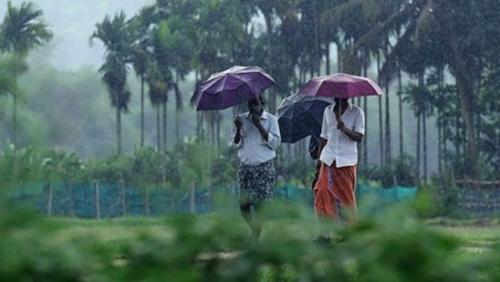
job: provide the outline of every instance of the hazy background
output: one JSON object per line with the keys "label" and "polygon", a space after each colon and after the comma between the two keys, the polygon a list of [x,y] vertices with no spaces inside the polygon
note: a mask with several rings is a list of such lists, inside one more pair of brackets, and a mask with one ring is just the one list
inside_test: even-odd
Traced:
{"label": "hazy background", "polygon": [[[101,42],[97,40],[91,45],[89,39],[97,24],[107,15],[113,15],[121,10],[125,12],[128,18],[137,13],[141,7],[154,2],[154,0],[135,0],[131,1],[119,0],[33,0],[36,7],[43,10],[45,21],[53,31],[54,37],[47,45],[32,51],[29,57],[30,70],[22,78],[20,82],[24,98],[24,105],[19,108],[19,140],[21,145],[32,144],[40,146],[50,146],[79,153],[83,158],[108,156],[115,152],[115,112],[110,106],[108,95],[97,71],[103,61],[104,49]],[[129,83],[132,94],[129,113],[123,116],[123,152],[130,152],[140,144],[139,85],[133,70],[130,70]],[[185,137],[195,135],[195,112],[188,103],[193,90],[193,80],[188,78],[181,86],[186,107],[181,117],[181,135]],[[11,134],[11,115],[9,110],[12,100],[8,97],[0,97],[0,116],[4,122],[0,123],[2,142],[9,142]],[[405,131],[405,150],[410,153],[415,151],[416,128],[412,113],[406,104],[404,123]],[[154,146],[156,138],[156,115],[146,99],[146,144]],[[437,170],[437,143],[432,141],[437,134],[437,130],[433,127],[434,121],[430,117],[429,124],[429,171]],[[367,120],[367,136],[379,134],[375,129],[378,125],[378,101],[370,98]],[[374,138],[369,141],[369,163],[378,164],[378,138]],[[232,125],[230,111],[226,111],[222,129],[223,138],[228,138]],[[398,148],[398,122],[396,110],[392,116],[393,148]],[[173,103],[169,102],[168,125],[172,130],[174,125],[174,110]],[[332,70],[336,70],[336,50],[332,44]],[[169,133],[167,144],[171,149],[175,141],[174,135]],[[397,97],[392,89],[392,109],[397,109]],[[7,4],[3,0],[0,6],[0,17],[4,16]],[[23,0],[13,0],[13,5],[20,5]],[[257,28],[264,28],[258,18]]]}
{"label": "hazy background", "polygon": [[[44,12],[44,17],[46,22],[53,30],[54,36],[47,46],[38,51],[43,53],[48,62],[54,66],[59,70],[68,70],[73,71],[77,70],[83,66],[90,66],[96,70],[103,61],[103,55],[104,49],[101,42],[96,41],[93,46],[89,46],[89,37],[95,28],[95,24],[103,19],[107,15],[113,15],[121,10],[125,12],[128,17],[134,15],[142,7],[148,4],[154,3],[154,0],[32,0],[31,2]],[[0,1],[0,18],[4,17],[7,5],[5,0]],[[26,1],[19,0],[10,0],[13,5],[17,6]]]}

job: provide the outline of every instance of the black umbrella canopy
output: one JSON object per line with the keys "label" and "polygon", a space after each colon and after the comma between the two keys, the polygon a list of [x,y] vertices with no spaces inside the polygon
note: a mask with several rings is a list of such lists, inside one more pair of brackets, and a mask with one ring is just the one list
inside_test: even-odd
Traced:
{"label": "black umbrella canopy", "polygon": [[326,107],[332,104],[332,99],[320,99],[308,97],[305,98],[294,95],[284,100],[277,111],[278,123],[279,123],[282,141],[286,143],[294,143],[311,135],[318,136],[320,135],[324,111]]}

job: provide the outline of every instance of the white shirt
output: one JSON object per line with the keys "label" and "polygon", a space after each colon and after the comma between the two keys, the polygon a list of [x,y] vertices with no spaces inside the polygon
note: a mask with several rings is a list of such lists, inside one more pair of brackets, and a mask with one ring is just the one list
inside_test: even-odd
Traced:
{"label": "white shirt", "polygon": [[260,117],[262,126],[268,133],[268,140],[265,141],[256,126],[252,123],[250,114],[248,112],[240,115],[242,121],[241,136],[240,142],[234,145],[234,133],[233,135],[231,143],[238,148],[238,156],[242,163],[248,165],[258,165],[273,159],[276,157],[276,151],[281,142],[281,137],[277,118],[273,115],[264,111]]}
{"label": "white shirt", "polygon": [[[343,167],[356,165],[358,161],[357,142],[353,141],[344,133],[337,129],[337,125],[338,123],[334,111],[334,105],[331,105],[325,108],[322,125],[321,137],[327,140],[326,144],[320,155],[320,160],[330,167],[335,160],[336,164],[336,167]],[[341,116],[341,119],[346,127],[359,133],[364,135],[365,131],[365,123],[364,112],[357,106],[349,104],[349,106]]]}

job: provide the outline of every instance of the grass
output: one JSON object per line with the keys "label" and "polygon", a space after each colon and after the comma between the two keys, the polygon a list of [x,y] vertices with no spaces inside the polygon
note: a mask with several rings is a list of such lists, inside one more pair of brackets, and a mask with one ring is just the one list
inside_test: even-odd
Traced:
{"label": "grass", "polygon": [[[56,233],[55,240],[63,241],[90,238],[97,244],[111,248],[121,242],[130,242],[145,234],[152,234],[156,237],[166,239],[170,238],[173,232],[170,226],[174,218],[136,218],[129,218],[107,219],[99,220],[56,218],[48,220],[59,226],[65,226]],[[495,244],[500,244],[500,224],[496,222],[486,225],[480,225],[473,221],[448,221],[438,223],[431,221],[429,224],[430,228],[457,240],[461,246],[461,255],[468,258],[475,258],[480,257],[482,253],[490,251]],[[285,233],[287,237],[299,240],[311,240],[318,234],[318,228],[303,228],[302,221],[291,219],[275,219],[266,222],[263,237],[269,239],[274,239]],[[247,229],[242,219],[237,216],[233,216],[228,221],[233,223],[235,229]],[[204,216],[208,221],[216,215]]]}

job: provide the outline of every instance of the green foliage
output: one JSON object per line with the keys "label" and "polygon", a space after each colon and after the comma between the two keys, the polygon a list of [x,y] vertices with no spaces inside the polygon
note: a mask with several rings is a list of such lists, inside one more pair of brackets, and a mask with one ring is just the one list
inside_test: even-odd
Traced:
{"label": "green foliage", "polygon": [[0,55],[0,96],[8,94],[11,95],[20,95],[20,90],[17,81],[20,75],[26,72],[28,68],[23,58],[19,56],[13,55]]}
{"label": "green foliage", "polygon": [[116,108],[120,111],[127,111],[130,98],[130,92],[128,91],[126,83],[127,79],[127,64],[129,60],[131,40],[127,27],[125,13],[118,14],[112,19],[106,16],[102,23],[96,24],[96,30],[91,36],[91,40],[98,39],[106,46],[107,52],[105,62],[99,70],[103,75],[102,79],[108,89],[112,106]]}
{"label": "green foliage", "polygon": [[403,186],[416,186],[416,168],[415,161],[411,156],[405,155],[402,157],[392,161],[390,165],[382,166],[373,166],[360,170],[359,174],[361,178],[374,181],[379,181],[383,187],[390,187],[398,185]]}
{"label": "green foliage", "polygon": [[0,153],[0,170],[2,173],[0,176],[0,183],[5,184],[9,184],[11,185],[20,182],[38,180],[42,175],[40,174],[41,162],[41,158],[39,152],[35,149],[31,147],[28,147],[20,149],[16,149],[14,145],[10,144],[5,147]]}
{"label": "green foliage", "polygon": [[53,150],[48,151],[30,147],[15,150],[14,145],[9,145],[0,151],[0,170],[6,172],[1,175],[0,182],[13,184],[21,182],[39,181],[46,182],[89,183],[98,182],[112,184],[133,185],[139,187],[170,187],[185,188],[194,183],[199,187],[225,186],[233,182],[236,175],[234,160],[223,155],[216,155],[216,151],[208,145],[192,140],[178,145],[176,151],[170,152],[157,151],[152,148],[146,148],[135,151],[133,155],[115,155],[101,159],[82,160],[74,153],[67,153],[63,151]]}
{"label": "green foliage", "polygon": [[212,164],[215,154],[214,150],[211,150],[207,144],[200,143],[193,139],[181,144],[176,151],[176,158],[179,169],[179,173],[182,175],[181,182],[185,188],[194,183],[198,186],[203,185],[211,185]]}
{"label": "green foliage", "polygon": [[215,187],[224,187],[234,183],[236,183],[236,179],[238,166],[238,161],[235,155],[234,149],[228,148],[220,153],[214,155],[213,160],[211,164],[210,170],[210,174],[212,178],[212,185]]}
{"label": "green foliage", "polygon": [[[233,281],[482,281],[495,281],[498,277],[498,245],[498,234],[487,238],[493,242],[484,247],[487,251],[477,253],[466,250],[482,242],[480,237],[476,241],[465,232],[455,233],[461,229],[440,229],[423,224],[408,212],[397,210],[385,215],[386,220],[366,219],[351,227],[319,223],[301,212],[290,214],[285,210],[275,209],[271,211],[278,218],[267,221],[263,238],[258,244],[249,244],[247,230],[241,219],[217,214],[201,217],[177,217],[151,220],[131,219],[100,221],[50,220],[19,212],[0,213],[0,244],[5,255],[0,259],[0,279],[7,281],[19,280],[60,281]],[[335,240],[329,243],[319,244],[311,240],[318,230],[332,230]]]}
{"label": "green foliage", "polygon": [[0,27],[0,51],[16,53],[22,56],[26,56],[30,50],[43,45],[52,38],[52,33],[42,19],[43,11],[35,9],[34,3],[28,2],[22,2],[19,8],[12,5],[11,1],[7,1],[7,12]]}

